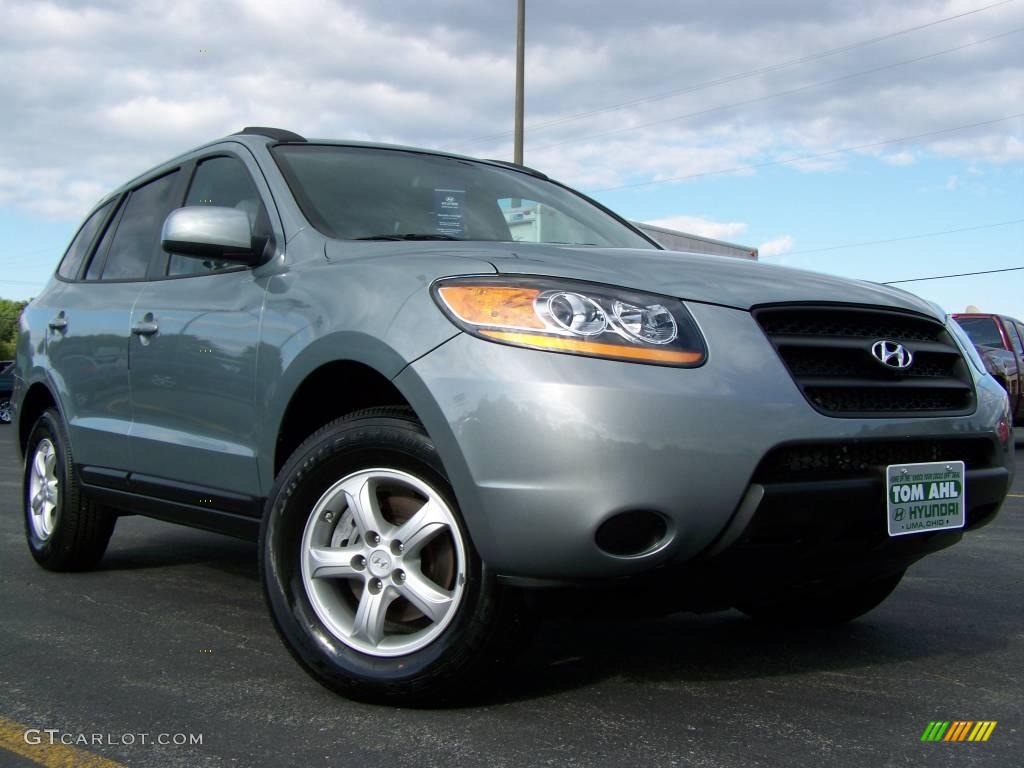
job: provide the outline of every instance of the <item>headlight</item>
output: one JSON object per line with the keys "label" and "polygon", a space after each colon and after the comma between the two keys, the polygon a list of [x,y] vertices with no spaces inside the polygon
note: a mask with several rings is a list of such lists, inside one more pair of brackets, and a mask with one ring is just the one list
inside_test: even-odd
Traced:
{"label": "headlight", "polygon": [[434,299],[453,322],[468,333],[492,341],[536,349],[619,360],[694,368],[706,360],[706,348],[695,323],[682,302],[676,299],[624,289],[565,280],[516,276],[457,278],[437,281],[432,288]]}

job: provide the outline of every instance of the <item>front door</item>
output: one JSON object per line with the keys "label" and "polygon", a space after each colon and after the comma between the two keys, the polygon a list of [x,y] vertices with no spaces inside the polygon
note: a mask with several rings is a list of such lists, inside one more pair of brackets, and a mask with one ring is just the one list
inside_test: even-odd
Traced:
{"label": "front door", "polygon": [[[137,475],[148,475],[153,495],[173,495],[178,501],[221,508],[210,493],[218,490],[254,494],[257,487],[255,448],[259,426],[255,406],[255,381],[259,322],[264,290],[248,269],[175,280],[148,282],[135,306],[131,324],[150,333],[135,335],[131,342],[131,383],[134,417],[130,468],[133,473],[133,486],[141,490],[146,480]],[[169,478],[194,488],[195,499],[182,497],[160,481]]]}
{"label": "front door", "polygon": [[[259,430],[255,399],[257,349],[265,285],[246,267],[165,253],[162,275],[147,283],[132,314],[131,381],[133,412],[131,472],[133,487],[184,503],[246,513],[259,485],[255,451]],[[269,226],[263,201],[243,162],[234,155],[221,155],[198,162],[184,204],[235,207],[246,211],[258,238]]]}

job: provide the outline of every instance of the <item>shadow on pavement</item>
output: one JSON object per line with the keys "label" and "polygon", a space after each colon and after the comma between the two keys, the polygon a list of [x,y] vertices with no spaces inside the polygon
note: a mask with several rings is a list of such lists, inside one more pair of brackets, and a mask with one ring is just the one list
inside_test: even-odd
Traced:
{"label": "shadow on pavement", "polygon": [[[714,614],[680,614],[661,619],[555,622],[544,622],[522,655],[506,667],[490,685],[488,693],[472,701],[478,705],[494,705],[546,697],[595,684],[609,678],[679,687],[693,685],[696,691],[703,683],[791,676],[809,673],[857,674],[861,668],[910,662],[949,652],[949,640],[938,633],[915,633],[913,642],[907,642],[908,632],[914,632],[912,616],[894,619],[881,613],[871,614],[842,627],[825,629],[789,629],[761,624],[733,611]],[[980,653],[994,644],[979,633],[971,652]]]}
{"label": "shadow on pavement", "polygon": [[138,543],[138,537],[119,537],[116,529],[107,553],[97,569],[98,572],[148,569],[199,564],[230,574],[258,581],[258,564],[256,544],[220,535],[189,531],[167,526],[166,531],[156,535],[147,536],[143,543]]}

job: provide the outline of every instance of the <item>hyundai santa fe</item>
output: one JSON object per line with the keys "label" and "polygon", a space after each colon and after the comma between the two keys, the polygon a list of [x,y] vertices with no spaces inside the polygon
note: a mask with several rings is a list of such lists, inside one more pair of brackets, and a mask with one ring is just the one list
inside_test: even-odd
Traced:
{"label": "hyundai santa fe", "polygon": [[737,608],[758,619],[808,625],[844,622],[869,611],[894,590],[908,566],[994,519],[1011,481],[1013,454],[1007,399],[959,328],[935,306],[894,288],[750,262],[665,251],[626,221],[580,193],[525,167],[412,148],[304,138],[281,129],[249,128],[167,161],[106,196],[86,217],[51,280],[22,316],[13,399],[16,438],[24,461],[23,510],[28,546],[39,565],[55,571],[83,570],[100,562],[119,516],[139,514],[258,541],[262,587],[274,624],[290,654],[318,681],[343,695],[370,701],[428,705],[462,695],[520,643],[531,593],[598,587],[670,610]]}

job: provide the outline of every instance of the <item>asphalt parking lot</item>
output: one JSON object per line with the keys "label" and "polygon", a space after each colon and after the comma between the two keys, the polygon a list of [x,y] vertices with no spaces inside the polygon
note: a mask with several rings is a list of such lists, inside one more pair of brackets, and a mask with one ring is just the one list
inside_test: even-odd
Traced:
{"label": "asphalt parking lot", "polygon": [[[10,745],[25,729],[56,729],[67,738],[102,738],[73,755],[39,749],[32,760],[47,766],[389,766],[756,766],[1021,765],[1024,740],[1024,448],[1018,448],[1017,483],[998,520],[961,543],[914,566],[895,594],[874,613],[840,630],[790,631],[763,628],[735,612],[628,621],[614,615],[547,623],[487,702],[472,708],[422,711],[385,709],[348,702],[321,689],[295,665],[275,635],[262,603],[254,545],[135,517],[121,520],[100,571],[76,575],[52,574],[35,567],[24,543],[19,505],[20,471],[7,427],[0,429],[0,767],[36,764]],[[986,743],[922,743],[921,734],[933,720],[997,721]],[[201,745],[154,744],[161,734],[201,735]]]}

